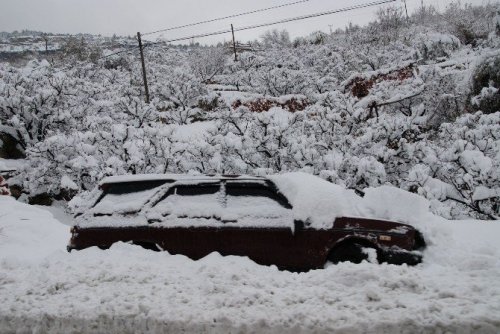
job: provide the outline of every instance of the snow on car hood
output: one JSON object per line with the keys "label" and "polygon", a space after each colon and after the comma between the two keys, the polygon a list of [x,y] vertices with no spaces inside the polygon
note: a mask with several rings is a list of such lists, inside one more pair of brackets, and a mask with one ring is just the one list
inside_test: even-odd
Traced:
{"label": "snow on car hood", "polygon": [[303,221],[311,227],[318,229],[325,229],[333,227],[334,222],[337,217],[348,216],[361,216],[363,212],[360,208],[362,199],[352,191],[331,183],[320,178],[303,172],[292,172],[268,177],[277,187],[280,192],[288,199],[293,208],[293,213],[294,219]]}
{"label": "snow on car hood", "polygon": [[429,209],[430,205],[429,201],[423,197],[392,186],[385,185],[375,188],[368,188],[364,190],[365,194],[362,200],[361,205],[365,216],[381,219],[385,219],[400,222],[407,223],[415,227],[421,224],[421,222],[427,219],[430,211]]}

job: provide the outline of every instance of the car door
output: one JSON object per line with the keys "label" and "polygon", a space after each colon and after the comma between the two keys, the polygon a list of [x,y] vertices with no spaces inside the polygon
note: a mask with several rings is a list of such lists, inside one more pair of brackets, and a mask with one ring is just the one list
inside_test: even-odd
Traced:
{"label": "car door", "polygon": [[218,232],[222,225],[220,218],[223,210],[220,188],[220,181],[173,185],[165,195],[145,213],[152,229],[156,229],[161,248],[173,254],[182,254],[194,259],[199,259],[219,249],[219,243]]}
{"label": "car door", "polygon": [[180,184],[172,186],[166,195],[146,213],[151,227],[157,231],[161,247],[173,254],[183,254],[195,260],[217,251],[223,255],[247,256],[258,263],[268,265],[277,265],[280,269],[305,270],[321,266],[324,260],[319,257],[316,250],[321,246],[313,242],[317,235],[316,231],[298,230],[293,218],[292,208],[288,202],[270,183],[263,181],[222,180],[203,184]]}
{"label": "car door", "polygon": [[296,248],[296,237],[294,231],[295,226],[291,207],[287,200],[282,196],[267,182],[247,182],[226,180],[222,185],[225,196],[224,209],[222,219],[224,226],[219,233],[220,245],[220,252],[225,255],[236,255],[247,256],[259,263],[270,265],[274,264],[281,268],[295,267],[297,256],[302,250]]}

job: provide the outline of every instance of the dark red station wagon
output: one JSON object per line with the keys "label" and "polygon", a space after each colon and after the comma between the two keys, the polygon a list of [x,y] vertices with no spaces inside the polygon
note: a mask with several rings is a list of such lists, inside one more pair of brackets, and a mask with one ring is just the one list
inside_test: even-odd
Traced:
{"label": "dark red station wagon", "polygon": [[416,265],[422,261],[421,251],[425,245],[422,235],[412,226],[394,222],[345,215],[355,209],[347,209],[356,196],[316,177],[299,173],[292,173],[277,176],[263,177],[235,176],[145,175],[123,176],[108,178],[102,181],[98,198],[76,215],[77,223],[73,228],[68,250],[80,250],[94,245],[104,249],[117,242],[129,242],[154,250],[165,250],[172,254],[183,254],[195,260],[214,252],[224,255],[246,256],[260,264],[274,265],[283,270],[302,271],[324,267],[326,262],[376,260],[381,263]]}

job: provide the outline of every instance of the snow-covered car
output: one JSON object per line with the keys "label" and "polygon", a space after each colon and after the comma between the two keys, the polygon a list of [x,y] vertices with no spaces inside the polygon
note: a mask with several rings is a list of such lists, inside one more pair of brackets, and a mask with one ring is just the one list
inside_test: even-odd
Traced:
{"label": "snow-covered car", "polygon": [[331,262],[373,260],[395,264],[406,263],[412,265],[420,263],[422,258],[420,250],[425,244],[421,234],[412,226],[395,222],[364,218],[360,218],[356,203],[361,199],[355,193],[311,175],[299,172],[265,177],[235,176],[147,175],[108,177],[101,182],[99,195],[84,211],[76,215],[77,224],[73,228],[68,250],[79,250],[93,246],[107,248],[119,241],[132,243],[154,250],[165,250],[172,254],[182,254],[194,259],[199,259],[213,252],[228,255],[247,256],[259,264],[274,265],[281,269],[300,271],[323,267],[327,261]]}

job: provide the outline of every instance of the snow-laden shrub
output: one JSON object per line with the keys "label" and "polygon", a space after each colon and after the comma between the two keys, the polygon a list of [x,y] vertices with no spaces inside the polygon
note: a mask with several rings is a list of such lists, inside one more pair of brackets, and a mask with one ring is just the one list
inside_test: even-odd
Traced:
{"label": "snow-laden shrub", "polygon": [[425,84],[425,88],[421,97],[425,108],[425,112],[428,116],[428,123],[431,127],[438,128],[443,122],[452,122],[458,117],[467,111],[469,91],[468,85],[462,84],[470,73],[466,71],[453,69],[443,69],[439,67],[434,67],[422,72],[421,77]]}
{"label": "snow-laden shrub", "polygon": [[195,50],[189,59],[189,64],[193,73],[204,83],[210,83],[214,77],[218,74],[222,73],[226,62],[227,58],[224,48],[220,47],[208,47],[196,50]]}
{"label": "snow-laden shrub", "polygon": [[[53,195],[58,195],[61,189],[66,189],[71,180],[75,185],[68,189],[75,190],[90,190],[105,176],[125,174],[152,173],[164,173],[168,171],[184,172],[185,168],[179,168],[180,157],[176,154],[182,152],[183,148],[180,144],[174,147],[172,138],[173,128],[159,124],[153,127],[143,125],[139,127],[114,124],[108,127],[104,126],[99,132],[89,131],[54,135],[35,145],[29,151],[28,162],[31,167],[26,172],[26,178],[23,184],[25,190],[32,194],[47,193]],[[67,186],[61,188],[61,182]]]}
{"label": "snow-laden shrub", "polygon": [[61,49],[63,56],[66,60],[73,61],[89,61],[96,62],[98,58],[102,57],[102,52],[101,48],[97,45],[90,43],[86,40],[84,36],[79,37],[69,36],[62,44]]}
{"label": "snow-laden shrub", "polygon": [[461,217],[474,216],[478,218],[494,218],[499,216],[500,190],[499,184],[500,176],[500,163],[497,158],[500,153],[500,137],[496,134],[500,133],[500,112],[485,115],[480,112],[475,114],[467,114],[457,119],[455,123],[446,123],[441,126],[437,136],[438,140],[432,143],[428,143],[427,152],[420,164],[413,167],[409,175],[409,183],[418,186],[418,192],[431,200],[449,203],[447,214],[441,205],[434,204],[437,213],[449,217]]}
{"label": "snow-laden shrub", "polygon": [[[53,197],[68,198],[73,192],[90,191],[103,176],[129,173],[234,173],[261,174],[299,170],[309,172],[362,193],[365,188],[388,184],[422,194],[430,200],[432,209],[444,216],[493,218],[498,216],[498,113],[493,106],[498,92],[495,52],[499,42],[492,32],[487,40],[479,39],[475,49],[457,42],[454,31],[441,14],[426,9],[422,16],[400,21],[400,13],[387,13],[387,20],[362,28],[351,25],[345,30],[322,36],[321,44],[299,43],[293,47],[267,47],[261,44],[258,51],[239,54],[239,61],[233,62],[223,48],[181,47],[145,48],[151,101],[145,104],[140,61],[133,55],[122,55],[126,65],[73,61],[70,66],[53,65],[44,61],[34,61],[22,68],[0,64],[0,123],[12,129],[27,153],[27,164],[8,183],[22,186],[29,197],[44,193]],[[359,78],[367,83],[364,93],[354,96],[348,84],[348,78]],[[456,17],[457,22],[468,22],[467,15]],[[422,62],[423,46],[429,61]],[[480,32],[488,25],[478,22]]]}
{"label": "snow-laden shrub", "polygon": [[193,110],[193,107],[197,105],[202,96],[207,95],[207,90],[200,80],[194,75],[179,69],[175,69],[167,74],[167,78],[163,84],[157,91],[158,99],[158,108],[163,112],[168,114],[168,116],[163,118],[169,118],[179,124],[187,124],[193,117],[199,113],[197,110]]}
{"label": "snow-laden shrub", "polygon": [[492,113],[500,111],[500,54],[495,54],[497,55],[488,56],[478,65],[474,71],[472,79],[472,94],[471,103],[473,107],[486,113]]}
{"label": "snow-laden shrub", "polygon": [[424,61],[435,61],[442,60],[447,58],[455,51],[461,46],[460,40],[456,37],[452,35],[433,32],[426,32],[418,35],[416,39],[418,48],[421,56]]}
{"label": "snow-laden shrub", "polygon": [[463,5],[459,2],[454,2],[449,4],[443,16],[448,23],[447,28],[449,32],[458,37],[463,44],[468,44],[475,46],[488,37],[489,33],[495,29],[495,27],[492,23],[497,11],[499,7],[498,3],[492,3],[481,6],[474,6],[470,4],[465,4]]}
{"label": "snow-laden shrub", "polygon": [[260,36],[260,40],[264,47],[269,48],[285,48],[291,46],[290,36],[287,30],[280,30],[274,29],[266,32]]}
{"label": "snow-laden shrub", "polygon": [[259,72],[257,79],[257,85],[263,88],[258,91],[259,93],[268,94],[272,96],[277,96],[293,94],[303,94],[305,91],[307,83],[303,72],[299,70],[280,68],[273,68],[266,72]]}
{"label": "snow-laden shrub", "polygon": [[401,31],[405,24],[405,19],[402,8],[398,6],[388,6],[379,8],[377,12],[377,16],[378,22],[373,27],[372,33],[380,36],[381,40],[385,43],[388,43],[398,39]]}

